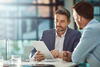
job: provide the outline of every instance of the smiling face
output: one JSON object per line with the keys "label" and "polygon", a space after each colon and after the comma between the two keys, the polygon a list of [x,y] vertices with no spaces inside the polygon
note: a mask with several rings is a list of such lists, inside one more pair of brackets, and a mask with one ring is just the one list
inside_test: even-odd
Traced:
{"label": "smiling face", "polygon": [[68,17],[62,14],[55,14],[55,23],[56,31],[58,35],[59,36],[60,36],[64,34],[69,23],[69,22],[67,18]]}

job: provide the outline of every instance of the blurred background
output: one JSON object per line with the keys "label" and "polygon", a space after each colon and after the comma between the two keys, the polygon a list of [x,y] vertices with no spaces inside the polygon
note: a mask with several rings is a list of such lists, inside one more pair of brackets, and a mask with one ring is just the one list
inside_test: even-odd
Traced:
{"label": "blurred background", "polygon": [[[93,4],[94,8],[94,15],[96,19],[100,21],[100,0],[0,0],[0,55],[4,57],[5,60],[9,60],[11,57],[11,55],[18,55],[22,57],[22,60],[28,59],[29,54],[33,47],[32,45],[32,41],[36,40],[40,40],[41,37],[44,30],[50,29],[54,28],[54,19],[53,15],[55,11],[56,10],[60,7],[62,6],[68,9],[71,13],[72,16],[72,6],[76,3],[80,1],[87,1]],[[69,26],[74,29],[77,29],[75,22],[74,23],[73,18],[71,18],[71,24]]]}

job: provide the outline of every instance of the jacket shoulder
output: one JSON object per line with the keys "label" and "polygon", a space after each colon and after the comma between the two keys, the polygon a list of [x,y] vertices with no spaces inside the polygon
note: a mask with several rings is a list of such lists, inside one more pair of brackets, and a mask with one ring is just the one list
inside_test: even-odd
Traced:
{"label": "jacket shoulder", "polygon": [[72,34],[77,34],[81,35],[81,32],[77,30],[74,30],[70,28],[69,29]]}
{"label": "jacket shoulder", "polygon": [[42,33],[48,33],[46,34],[50,33],[55,32],[55,29],[49,29],[51,30],[46,30]]}

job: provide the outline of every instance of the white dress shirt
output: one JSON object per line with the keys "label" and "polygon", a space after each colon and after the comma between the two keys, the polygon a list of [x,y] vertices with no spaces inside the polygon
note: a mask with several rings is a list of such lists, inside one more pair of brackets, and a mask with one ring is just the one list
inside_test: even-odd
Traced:
{"label": "white dress shirt", "polygon": [[63,51],[64,37],[65,39],[66,30],[65,33],[63,35],[62,34],[60,38],[57,34],[56,32],[56,37],[55,40],[56,38],[55,43],[55,50],[56,50],[60,51],[58,52]]}

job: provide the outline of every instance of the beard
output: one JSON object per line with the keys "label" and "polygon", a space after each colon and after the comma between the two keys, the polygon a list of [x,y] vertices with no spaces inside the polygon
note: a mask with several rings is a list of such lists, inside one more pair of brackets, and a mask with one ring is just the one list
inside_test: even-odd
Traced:
{"label": "beard", "polygon": [[60,27],[62,26],[57,26],[56,29],[57,34],[60,35],[64,34],[66,29],[67,28]]}

